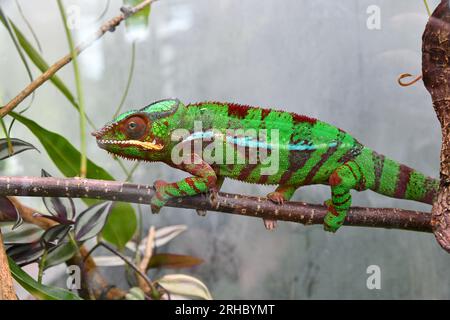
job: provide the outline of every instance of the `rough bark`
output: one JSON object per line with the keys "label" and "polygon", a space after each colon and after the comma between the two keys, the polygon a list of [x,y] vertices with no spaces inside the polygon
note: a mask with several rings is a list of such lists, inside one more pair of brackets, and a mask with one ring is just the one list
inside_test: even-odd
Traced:
{"label": "rough bark", "polygon": [[15,292],[12,278],[9,267],[8,261],[3,244],[3,240],[2,235],[0,230],[0,300],[16,300],[17,298]]}
{"label": "rough bark", "polygon": [[[148,185],[126,183],[114,181],[75,178],[7,177],[0,177],[0,195],[6,196],[10,195],[25,196],[47,196],[81,198],[88,198],[149,204],[154,192],[154,188]],[[167,206],[183,208],[200,209],[275,220],[288,221],[305,224],[322,224],[327,211],[324,206],[297,202],[286,202],[282,206],[275,204],[263,197],[256,197],[224,193],[219,193],[214,204],[204,195],[174,199],[168,202]],[[430,213],[391,208],[370,208],[352,207],[343,225],[401,229],[416,231],[431,232],[430,221]]]}
{"label": "rough bark", "polygon": [[450,85],[450,9],[448,0],[443,0],[434,11],[427,24],[423,34],[422,57],[422,71],[424,84],[432,98],[433,106],[442,128],[442,143],[440,159],[440,176],[441,182],[439,195],[432,208],[432,218],[431,223],[433,231],[438,242],[444,250],[450,253],[450,204],[449,200],[450,194]]}

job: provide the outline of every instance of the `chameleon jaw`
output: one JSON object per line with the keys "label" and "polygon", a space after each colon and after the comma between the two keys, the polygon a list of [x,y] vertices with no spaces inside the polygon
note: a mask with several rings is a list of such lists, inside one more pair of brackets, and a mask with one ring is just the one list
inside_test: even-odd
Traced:
{"label": "chameleon jaw", "polygon": [[128,146],[135,146],[140,147],[146,150],[160,150],[164,148],[164,145],[160,144],[158,144],[155,139],[151,142],[145,142],[137,140],[97,140],[97,144],[98,143],[100,147],[109,145]]}

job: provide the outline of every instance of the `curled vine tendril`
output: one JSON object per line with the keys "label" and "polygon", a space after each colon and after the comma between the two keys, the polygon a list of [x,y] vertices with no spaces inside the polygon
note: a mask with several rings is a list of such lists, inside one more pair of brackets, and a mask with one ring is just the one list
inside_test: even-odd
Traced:
{"label": "curled vine tendril", "polygon": [[398,84],[401,86],[405,87],[413,85],[413,84],[422,79],[422,75],[417,76],[412,80],[408,82],[403,82],[402,80],[406,78],[408,78],[414,76],[408,73],[404,73],[400,75],[399,76],[397,79]]}

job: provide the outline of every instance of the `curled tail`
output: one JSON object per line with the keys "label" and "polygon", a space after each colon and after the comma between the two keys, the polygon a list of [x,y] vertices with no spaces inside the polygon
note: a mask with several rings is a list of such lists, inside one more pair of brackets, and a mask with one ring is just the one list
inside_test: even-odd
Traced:
{"label": "curled tail", "polygon": [[[373,171],[373,181],[367,184],[367,188],[384,195],[395,198],[412,200],[428,204],[432,204],[437,196],[439,185],[439,180],[427,176],[422,173],[388,158],[369,149],[365,148],[366,150],[361,155],[361,159],[355,160],[364,167],[371,166]],[[363,160],[362,164],[359,160]]]}

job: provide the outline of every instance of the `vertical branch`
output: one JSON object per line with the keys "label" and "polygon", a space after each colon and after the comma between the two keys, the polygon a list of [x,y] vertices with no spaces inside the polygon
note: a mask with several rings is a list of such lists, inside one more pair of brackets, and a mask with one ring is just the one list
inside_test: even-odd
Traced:
{"label": "vertical branch", "polygon": [[82,87],[82,82],[79,70],[77,55],[77,51],[74,44],[71,32],[68,27],[66,15],[64,6],[61,0],[57,0],[58,5],[63,22],[66,35],[69,46],[70,52],[72,59],[73,64],[75,81],[78,100],[80,119],[80,140],[81,144],[80,149],[81,156],[80,173],[80,177],[85,177],[87,169],[86,144],[86,121],[85,108],[84,97]]}
{"label": "vertical branch", "polygon": [[15,300],[17,299],[14,288],[12,279],[6,254],[3,244],[3,241],[1,231],[0,232],[0,300]]}
{"label": "vertical branch", "polygon": [[423,34],[422,57],[422,71],[424,84],[432,98],[434,109],[441,125],[442,133],[442,143],[440,159],[440,175],[441,183],[438,197],[433,206],[431,225],[436,238],[441,247],[450,253],[450,141],[450,31],[450,9],[448,0],[442,0],[431,16],[427,24]]}

